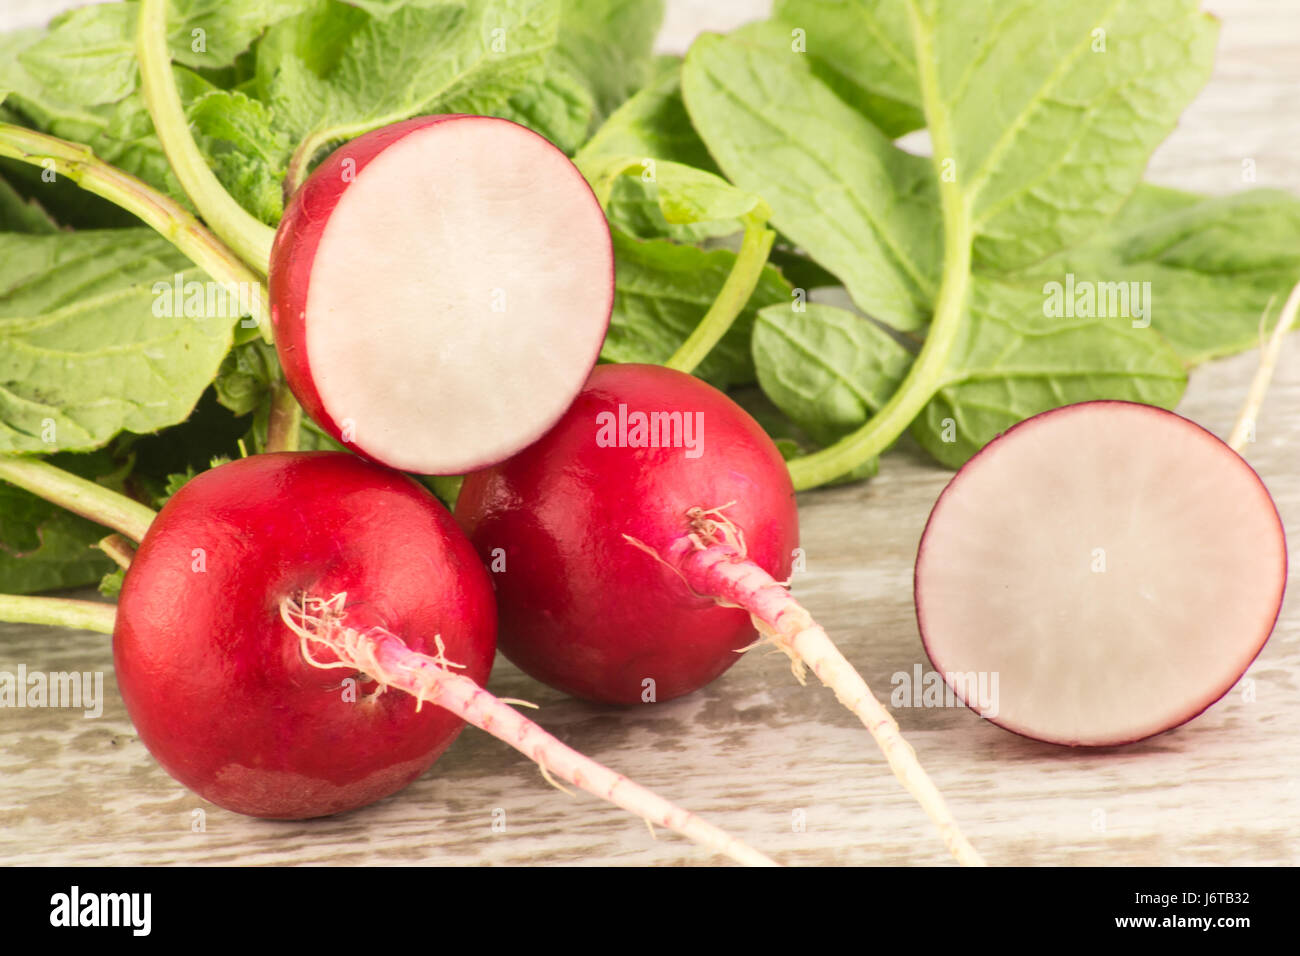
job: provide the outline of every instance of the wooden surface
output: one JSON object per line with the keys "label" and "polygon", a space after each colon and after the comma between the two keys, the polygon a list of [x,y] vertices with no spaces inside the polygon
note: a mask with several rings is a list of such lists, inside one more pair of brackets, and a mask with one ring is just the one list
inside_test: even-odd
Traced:
{"label": "wooden surface", "polygon": [[[0,625],[0,670],[105,671],[106,707],[98,720],[65,710],[0,710],[0,863],[135,864],[435,863],[444,864],[684,864],[716,862],[674,835],[652,839],[643,823],[589,797],[568,797],[547,785],[530,762],[482,733],[468,729],[436,767],[408,789],[371,807],[336,818],[300,823],[259,822],[215,808],[178,786],[154,763],[134,734],[116,693],[106,636]],[[1248,673],[1254,700],[1240,686],[1190,725],[1125,749],[1080,753],[1033,743],[990,726],[965,709],[895,710],[902,727],[972,841],[992,864],[1294,864],[1300,861],[1300,607],[1294,579],[1275,634]],[[623,711],[582,704],[538,685],[500,658],[489,689],[542,704],[538,721],[571,744],[791,864],[942,864],[948,861],[923,814],[894,782],[866,732],[820,687],[799,688],[781,655],[749,654],[717,682],[686,699]],[[795,579],[795,591],[884,699],[891,674],[927,664],[917,636],[910,598],[914,549],[928,511],[950,475],[904,448],[887,457],[877,480],[855,487],[815,492],[801,497],[802,533],[809,568]],[[1225,20],[1215,77],[1152,163],[1153,179],[1211,193],[1242,189],[1242,158],[1254,158],[1259,184],[1295,188],[1300,181],[1300,15],[1289,0],[1208,3]],[[1247,457],[1270,487],[1293,541],[1300,540],[1300,336],[1291,336]],[[1197,370],[1180,412],[1226,436],[1256,364],[1252,353]],[[669,49],[689,38],[678,5],[671,0]],[[193,809],[206,810],[206,831],[192,832]],[[505,832],[493,833],[493,813],[505,811]],[[807,819],[803,833],[791,826],[796,810]]]}

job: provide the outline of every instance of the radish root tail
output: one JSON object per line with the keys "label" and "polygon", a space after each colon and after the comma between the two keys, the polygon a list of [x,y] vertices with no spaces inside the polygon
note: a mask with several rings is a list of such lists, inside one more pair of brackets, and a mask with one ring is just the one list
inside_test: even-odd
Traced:
{"label": "radish root tail", "polygon": [[1268,313],[1271,309],[1272,299],[1261,318],[1261,346],[1259,366],[1249,388],[1246,402],[1241,410],[1227,443],[1235,451],[1241,453],[1245,445],[1253,439],[1257,417],[1262,406],[1287,334],[1295,323],[1300,309],[1300,282],[1290,292],[1272,334],[1264,339],[1264,329]]}
{"label": "radish root tail", "polygon": [[412,650],[404,641],[383,627],[357,628],[347,625],[346,592],[324,599],[299,594],[286,597],[280,604],[281,621],[299,638],[304,660],[318,668],[347,668],[364,673],[381,686],[404,691],[417,699],[417,707],[426,701],[443,708],[515,748],[537,764],[546,780],[562,790],[555,777],[624,809],[653,825],[663,826],[712,851],[746,865],[775,866],[774,861],[730,835],[566,745],[464,675],[454,672],[460,666],[448,660],[440,638],[436,641],[437,655],[427,655]]}
{"label": "radish root tail", "polygon": [[760,634],[789,656],[794,676],[804,685],[808,668],[834,693],[837,699],[861,721],[874,738],[896,776],[936,826],[948,850],[961,865],[984,866],[983,859],[962,834],[942,796],[919,763],[912,747],[904,739],[897,723],[876,698],[866,683],[812,618],[783,585],[747,557],[743,534],[722,512],[728,505],[713,509],[693,508],[687,514],[689,531],[658,558],[676,571],[696,594],[710,595],[718,604],[746,609]]}

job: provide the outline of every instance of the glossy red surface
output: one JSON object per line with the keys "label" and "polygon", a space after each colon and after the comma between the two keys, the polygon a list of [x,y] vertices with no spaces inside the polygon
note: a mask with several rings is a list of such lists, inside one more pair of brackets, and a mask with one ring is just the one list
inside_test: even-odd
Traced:
{"label": "glossy red surface", "polygon": [[[778,579],[787,578],[798,539],[796,500],[787,469],[773,442],[747,413],[723,394],[695,377],[657,366],[621,364],[597,366],[572,408],[546,436],[508,461],[466,477],[455,512],[488,567],[504,558],[505,570],[494,572],[501,626],[500,647],[510,660],[537,679],[574,695],[603,702],[642,702],[650,679],[658,701],[690,693],[714,679],[739,659],[738,651],[757,637],[747,614],[692,593],[678,574],[624,539],[629,534],[661,552],[688,530],[684,514],[692,507],[710,508],[733,503],[724,513],[744,532],[749,557]],[[597,415],[616,411],[621,402],[631,411],[703,413],[701,455],[691,459],[681,447],[644,448],[599,446]]]}
{"label": "glossy red surface", "polygon": [[239,813],[272,818],[302,818],[331,814],[366,805],[407,785],[427,769],[455,738],[464,724],[445,710],[427,704],[417,713],[414,698],[394,690],[375,695],[373,683],[360,683],[355,702],[345,700],[342,681],[356,675],[344,669],[319,669],[304,662],[297,638],[280,619],[279,604],[286,595],[302,590],[323,599],[345,591],[349,626],[388,628],[419,652],[436,653],[434,638],[440,634],[449,660],[466,665],[464,673],[481,684],[488,678],[495,647],[495,612],[489,580],[470,545],[441,504],[413,480],[343,453],[316,452],[259,455],[225,464],[190,481],[164,507],[143,541],[123,584],[113,642],[116,677],[129,714],[145,745],[173,777],[208,800]]}

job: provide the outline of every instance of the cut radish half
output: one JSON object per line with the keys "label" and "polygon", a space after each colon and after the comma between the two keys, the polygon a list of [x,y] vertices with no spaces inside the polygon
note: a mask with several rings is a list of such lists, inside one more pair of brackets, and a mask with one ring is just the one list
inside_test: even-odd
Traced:
{"label": "cut radish half", "polygon": [[542,137],[505,119],[455,115],[417,118],[363,135],[332,153],[294,195],[275,237],[269,279],[277,348],[289,385],[308,413],[333,437],[371,459],[398,469],[425,474],[457,474],[501,461],[542,435],[568,408],[597,360],[613,304],[613,258],[607,220],[585,180],[564,154]]}
{"label": "cut radish half", "polygon": [[916,616],[927,654],[959,698],[992,721],[1025,737],[1072,746],[1106,746],[1136,741],[1179,725],[1205,710],[1235,684],[1267,641],[1281,606],[1288,564],[1283,527],[1270,495],[1252,468],[1222,441],[1187,419],[1157,407],[1104,400],[1069,406],[1034,416],[991,442],[962,468],[939,497],[920,542],[915,571]]}

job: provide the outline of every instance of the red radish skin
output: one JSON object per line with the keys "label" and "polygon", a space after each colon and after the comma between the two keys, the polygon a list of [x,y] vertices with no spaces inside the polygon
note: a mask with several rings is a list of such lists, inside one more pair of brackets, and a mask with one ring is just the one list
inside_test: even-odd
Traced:
{"label": "red radish skin", "polygon": [[[676,572],[623,540],[629,534],[661,555],[686,538],[688,509],[735,503],[724,513],[745,530],[751,562],[778,578],[788,577],[798,538],[797,504],[782,458],[758,426],[724,395],[690,376],[656,366],[606,365],[595,368],[586,387],[553,431],[503,464],[466,476],[456,507],[457,516],[490,567],[501,547],[506,571],[495,575],[501,619],[500,647],[509,659],[542,682],[584,699],[617,704],[639,703],[653,679],[655,700],[666,700],[692,692],[721,675],[757,637],[747,611],[719,606],[712,596],[693,595]],[[703,455],[689,459],[682,448],[600,448],[595,443],[598,415],[623,403],[630,409],[704,416]]]}
{"label": "red radish skin", "polygon": [[285,820],[321,816],[365,806],[409,784],[432,764],[469,721],[526,754],[549,773],[745,864],[772,865],[766,856],[570,748],[483,689],[494,655],[496,622],[491,583],[472,546],[440,503],[414,480],[349,454],[319,452],[262,454],[220,466],[186,483],[158,514],[126,573],[114,631],[114,663],[127,710],[144,744],[173,777],[213,803],[244,814]]}
{"label": "red radish skin", "polygon": [[[761,427],[730,398],[693,376],[658,366],[624,364],[598,366],[571,408],[548,434],[509,460],[465,477],[455,511],[487,565],[495,568],[503,652],[522,669],[547,684],[585,699],[621,704],[668,699],[692,692],[722,674],[761,634],[790,656],[798,677],[807,665],[872,732],[897,776],[934,821],[951,853],[963,864],[982,864],[891,718],[853,668],[779,581],[788,577],[798,539],[798,515],[792,483],[780,453]],[[679,414],[703,423],[698,456],[661,440],[660,447],[604,446],[598,439],[602,422],[619,415],[620,405],[627,412]]]}
{"label": "red radish skin", "polygon": [[1132,403],[1103,401],[1067,406],[1027,419],[987,445],[957,473],[937,501],[920,542],[914,575],[918,625],[928,656],[960,698],[964,690],[949,674],[998,674],[998,700],[989,721],[1026,737],[1067,746],[1117,746],[1150,737],[1193,719],[1229,691],[1262,649],[1280,612],[1287,572],[1286,536],[1276,509],[1259,476],[1234,450],[1197,424],[1163,409]]}
{"label": "red radish skin", "polygon": [[613,257],[608,225],[589,186],[565,155],[540,136],[507,120],[465,115],[424,116],[384,127],[350,141],[325,159],[290,200],[272,246],[268,288],[277,349],[288,383],[305,410],[327,433],[368,458],[406,472],[455,475],[503,459],[542,435],[564,412],[594,365],[607,329],[613,301]]}
{"label": "red radish skin", "polygon": [[465,675],[481,685],[488,679],[495,648],[495,611],[490,582],[464,538],[417,483],[341,453],[261,454],[205,472],[182,487],[157,516],[125,575],[113,643],[116,674],[128,712],[146,747],[173,777],[208,800],[241,814],[288,819],[326,815],[364,806],[404,787],[425,772],[461,731],[462,721],[439,707],[414,708],[401,694],[373,694],[373,681],[359,685],[356,703],[343,702],[343,674],[310,666],[280,619],[280,602],[297,593],[346,594],[353,622],[398,632],[414,651],[433,654],[439,635],[448,658],[465,666]]}

